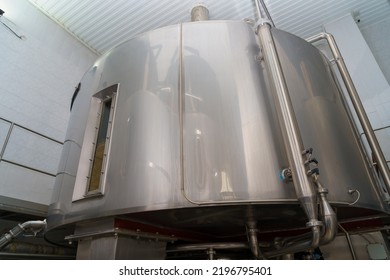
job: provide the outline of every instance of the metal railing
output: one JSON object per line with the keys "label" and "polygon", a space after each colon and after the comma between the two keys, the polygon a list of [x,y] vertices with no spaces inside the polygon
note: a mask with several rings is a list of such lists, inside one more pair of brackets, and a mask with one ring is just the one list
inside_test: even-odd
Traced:
{"label": "metal railing", "polygon": [[5,159],[4,156],[5,153],[10,139],[15,127],[17,127],[29,132],[33,133],[34,135],[39,136],[43,138],[58,144],[63,145],[64,143],[53,138],[33,130],[24,126],[0,117],[0,120],[10,124],[9,125],[9,126],[7,134],[0,152],[0,162],[4,162],[10,164],[24,168],[47,175],[53,177],[57,176],[56,175],[56,174],[48,172],[44,170],[39,169],[20,163],[13,160]]}
{"label": "metal railing", "polygon": [[351,77],[335,40],[331,34],[324,32],[307,39],[306,41],[313,43],[317,42],[321,40],[325,40],[330,48],[331,52],[343,81],[354,110],[361,126],[363,130],[379,171],[382,177],[385,186],[388,193],[390,193],[390,173],[387,161],[386,161],[374,131],[366,113]]}

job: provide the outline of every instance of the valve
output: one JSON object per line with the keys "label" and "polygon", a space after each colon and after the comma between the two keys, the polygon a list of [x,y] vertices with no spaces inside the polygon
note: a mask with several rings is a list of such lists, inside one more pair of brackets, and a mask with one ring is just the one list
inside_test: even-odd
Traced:
{"label": "valve", "polygon": [[306,155],[311,156],[313,151],[313,148],[310,148],[306,149],[302,151],[302,155]]}
{"label": "valve", "polygon": [[[318,176],[320,172],[319,171],[318,165],[319,161],[316,158],[312,157],[313,149],[314,148],[309,148],[302,151],[302,156],[306,158],[304,164],[308,169],[306,174],[309,176]],[[290,167],[288,167],[280,171],[279,175],[281,180],[287,183],[293,181],[292,172]]]}
{"label": "valve", "polygon": [[286,168],[282,170],[281,169],[280,175],[280,179],[285,182],[288,183],[288,182],[292,182],[292,173],[290,168]]}
{"label": "valve", "polygon": [[316,158],[311,158],[305,161],[305,165],[310,165],[312,163],[316,165],[318,165],[319,162],[318,161]]}
{"label": "valve", "polygon": [[307,175],[310,176],[315,175],[319,175],[319,168],[315,167],[317,168],[313,168],[307,171]]}

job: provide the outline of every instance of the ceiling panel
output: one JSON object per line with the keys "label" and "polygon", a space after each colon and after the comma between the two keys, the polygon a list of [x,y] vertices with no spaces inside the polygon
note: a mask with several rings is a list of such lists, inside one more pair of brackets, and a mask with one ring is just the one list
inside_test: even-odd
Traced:
{"label": "ceiling panel", "polygon": [[[189,0],[150,0],[146,1],[140,0],[28,0],[96,53],[101,54],[113,47],[141,33],[157,28],[190,20],[190,9],[199,1]],[[390,0],[329,0],[325,1],[311,0],[264,0],[277,27],[302,37],[306,38],[321,32],[323,24],[337,19],[349,13],[353,14],[356,20],[360,20],[358,25],[362,27],[390,18]],[[210,11],[210,19],[226,19],[238,20],[255,17],[255,0],[205,0],[201,2],[207,5]]]}

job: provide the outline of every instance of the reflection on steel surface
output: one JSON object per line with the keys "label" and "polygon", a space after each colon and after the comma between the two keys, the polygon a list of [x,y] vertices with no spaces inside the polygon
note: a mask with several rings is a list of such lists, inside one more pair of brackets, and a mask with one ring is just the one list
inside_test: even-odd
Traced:
{"label": "reflection on steel surface", "polygon": [[[191,241],[200,236],[222,237],[229,241],[225,227],[232,233],[246,239],[246,225],[250,217],[264,230],[284,230],[305,227],[307,220],[298,202],[293,182],[280,179],[280,172],[290,167],[278,120],[278,111],[274,104],[270,74],[259,60],[259,42],[251,26],[243,22],[227,21],[200,21],[171,26],[143,34],[113,49],[100,58],[83,77],[79,94],[72,109],[60,172],[57,177],[53,202],[50,208],[47,238],[57,241],[62,239],[53,233],[60,227],[93,219],[119,215],[159,227],[179,231]],[[369,211],[387,211],[370,173],[327,61],[319,51],[304,40],[276,29],[270,29],[274,42],[304,148],[312,147],[319,164],[321,182],[329,191],[327,197],[331,205],[340,209],[339,214],[355,200],[348,192],[352,186],[362,195],[352,207]],[[91,101],[96,93],[120,83],[118,91],[103,186],[104,190],[100,196],[84,198],[86,185],[84,181],[90,167],[89,158],[82,154],[92,146],[83,144],[93,139],[89,119]],[[330,222],[333,218],[323,193],[323,219]],[[354,217],[354,213],[346,211],[345,217]]]}

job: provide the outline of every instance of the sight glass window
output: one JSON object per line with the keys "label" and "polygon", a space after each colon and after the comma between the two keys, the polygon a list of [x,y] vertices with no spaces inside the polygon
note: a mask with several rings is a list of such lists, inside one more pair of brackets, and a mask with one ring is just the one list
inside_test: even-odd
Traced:
{"label": "sight glass window", "polygon": [[90,106],[86,128],[83,141],[73,196],[73,202],[84,198],[103,195],[105,190],[105,184],[110,152],[110,145],[115,112],[115,109],[119,85],[113,85],[93,95],[90,102]]}
{"label": "sight glass window", "polygon": [[100,185],[101,177],[104,173],[103,162],[107,155],[106,153],[106,147],[107,141],[109,137],[108,133],[108,129],[110,120],[110,115],[112,103],[112,97],[102,103],[100,118],[100,124],[97,130],[98,130],[96,142],[95,146],[95,150],[93,158],[91,159],[92,163],[91,172],[88,189],[88,193],[94,191],[98,190]]}

